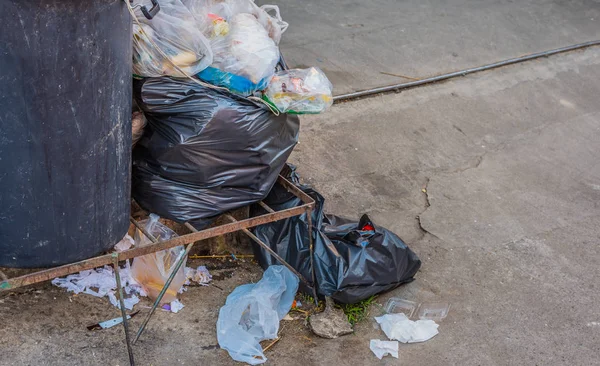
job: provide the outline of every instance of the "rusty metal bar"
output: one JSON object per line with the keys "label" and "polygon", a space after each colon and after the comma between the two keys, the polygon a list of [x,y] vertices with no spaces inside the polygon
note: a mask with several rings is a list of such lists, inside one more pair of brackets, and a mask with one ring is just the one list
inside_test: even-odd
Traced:
{"label": "rusty metal bar", "polygon": [[[265,243],[262,241],[251,232],[247,229],[241,229],[245,234],[258,244],[275,258],[283,265],[289,269],[293,273],[298,277],[300,281],[304,282],[309,288],[311,287],[307,280],[294,268],[289,264],[274,251]],[[226,214],[223,216],[232,222],[238,221],[234,217],[228,214]]]}
{"label": "rusty metal bar", "polygon": [[[119,254],[120,260],[125,260],[171,248],[218,236],[225,234],[300,215],[306,212],[308,208],[313,209],[315,204],[313,199],[284,178],[280,176],[278,180],[286,189],[300,198],[305,204],[300,206],[226,224],[181,236],[164,241],[126,250]],[[112,254],[106,254],[100,256],[69,264],[17,277],[0,282],[0,293],[20,287],[61,277],[77,272],[112,264]],[[144,233],[145,229],[134,220],[134,225]],[[153,237],[148,232],[149,238]]]}
{"label": "rusty metal bar", "polygon": [[262,201],[261,202],[260,200],[258,204],[264,209],[268,212],[270,213],[274,213],[275,211]]}
{"label": "rusty metal bar", "polygon": [[121,314],[123,319],[123,325],[125,334],[125,338],[128,352],[130,366],[135,366],[134,356],[129,336],[128,320],[125,308],[124,299],[123,289],[121,284],[121,280],[119,270],[119,253],[112,253],[113,263],[115,274],[117,288],[119,297]]}
{"label": "rusty metal bar", "polygon": [[[293,208],[240,221],[235,222],[181,236],[165,241],[160,242],[137,248],[133,248],[120,253],[120,259],[125,260],[186,244],[202,240],[247,228],[257,226],[302,214],[306,208],[304,205]],[[10,279],[0,282],[0,292],[44,281],[63,276],[84,270],[91,269],[105,265],[111,264],[112,260],[111,254],[108,254],[96,257],[66,265],[44,270],[26,275]]]}
{"label": "rusty metal bar", "polygon": [[[315,201],[307,194],[300,189],[295,185],[280,175],[278,179],[278,183],[279,183],[290,192],[292,193],[299,198],[300,198],[305,205],[309,205],[314,208]],[[303,206],[298,206],[301,207]]]}

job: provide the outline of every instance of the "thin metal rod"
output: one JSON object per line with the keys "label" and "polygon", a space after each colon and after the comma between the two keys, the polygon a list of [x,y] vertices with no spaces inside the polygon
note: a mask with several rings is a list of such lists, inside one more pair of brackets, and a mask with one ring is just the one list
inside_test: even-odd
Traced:
{"label": "thin metal rod", "polygon": [[[280,175],[278,179],[278,183],[282,185],[287,191],[292,193],[299,198],[300,198],[305,205],[309,205],[314,208],[315,201],[307,194],[291,182],[286,179]],[[299,206],[295,208],[303,207]]]}
{"label": "thin metal rod", "polygon": [[258,204],[264,209],[268,212],[270,213],[274,213],[275,211],[262,201],[261,202],[260,200]]}
{"label": "thin metal rod", "polygon": [[157,298],[154,303],[150,311],[147,315],[140,327],[133,342],[135,344],[139,339],[150,319],[154,313],[172,282],[174,278],[186,259],[186,258],[195,243],[193,242],[188,244],[184,252],[180,253],[175,266],[172,270],[169,276]]}
{"label": "thin metal rod", "polygon": [[[262,241],[251,232],[247,229],[242,229],[243,232],[275,258],[279,262],[286,267],[300,279],[303,282],[309,287],[311,287],[309,282],[294,268],[282,258],[265,243]],[[234,217],[228,214],[226,214],[223,216],[232,222],[238,221]]]}
{"label": "thin metal rod", "polygon": [[121,283],[119,263],[119,253],[113,253],[112,255],[116,281],[120,305],[121,314],[123,319],[122,323],[124,328],[125,336],[129,358],[129,362],[131,366],[135,366],[134,357],[132,347],[130,341],[129,334],[128,321],[124,302],[124,298],[123,289]]}
{"label": "thin metal rod", "polygon": [[334,97],[334,102],[338,102],[347,101],[376,94],[406,89],[442,81],[449,79],[496,68],[540,58],[584,48],[600,45],[600,40],[593,41],[582,43],[560,48],[526,55],[497,62],[477,67],[470,68],[459,71],[444,74],[414,81],[366,90],[339,95]]}
{"label": "thin metal rod", "polygon": [[314,262],[314,251],[313,228],[312,215],[313,209],[309,207],[306,211],[309,241],[309,251],[311,267],[311,273],[313,286],[312,287],[315,304],[318,307],[317,283],[316,278]]}

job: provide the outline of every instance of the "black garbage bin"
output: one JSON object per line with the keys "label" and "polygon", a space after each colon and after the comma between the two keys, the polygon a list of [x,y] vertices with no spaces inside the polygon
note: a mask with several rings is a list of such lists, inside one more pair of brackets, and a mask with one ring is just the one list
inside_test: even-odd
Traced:
{"label": "black garbage bin", "polygon": [[41,267],[59,265],[91,257],[111,247],[123,237],[128,228],[130,192],[131,114],[131,20],[125,3],[121,0],[0,0],[0,266],[19,267]]}

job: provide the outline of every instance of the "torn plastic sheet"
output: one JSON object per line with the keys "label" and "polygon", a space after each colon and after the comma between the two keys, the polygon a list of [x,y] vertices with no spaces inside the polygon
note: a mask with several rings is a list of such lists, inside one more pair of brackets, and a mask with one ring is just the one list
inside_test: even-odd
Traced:
{"label": "torn plastic sheet", "polygon": [[371,351],[375,354],[377,358],[381,360],[384,356],[389,355],[398,359],[399,345],[398,341],[383,341],[378,339],[374,339],[370,341],[370,347]]}

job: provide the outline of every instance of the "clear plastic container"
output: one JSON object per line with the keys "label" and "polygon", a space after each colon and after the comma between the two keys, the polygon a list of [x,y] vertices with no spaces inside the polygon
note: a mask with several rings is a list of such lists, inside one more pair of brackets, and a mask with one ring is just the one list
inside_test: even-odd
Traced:
{"label": "clear plastic container", "polygon": [[450,307],[450,303],[436,302],[430,302],[428,303],[422,303],[419,307],[418,314],[418,318],[421,319],[432,320],[438,322],[444,319],[448,314]]}
{"label": "clear plastic container", "polygon": [[385,307],[385,311],[390,314],[397,313],[404,313],[409,319],[413,316],[418,306],[417,303],[400,298],[390,298],[387,302]]}

